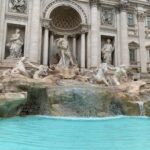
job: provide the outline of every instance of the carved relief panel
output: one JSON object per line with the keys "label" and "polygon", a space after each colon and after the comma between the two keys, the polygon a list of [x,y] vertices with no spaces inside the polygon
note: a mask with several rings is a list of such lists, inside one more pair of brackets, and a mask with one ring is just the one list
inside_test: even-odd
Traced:
{"label": "carved relief panel", "polygon": [[8,10],[9,12],[20,13],[27,13],[27,0],[9,0],[8,3]]}
{"label": "carved relief panel", "polygon": [[114,26],[115,22],[114,24],[115,18],[114,10],[111,8],[102,8],[101,17],[101,24],[105,26]]}

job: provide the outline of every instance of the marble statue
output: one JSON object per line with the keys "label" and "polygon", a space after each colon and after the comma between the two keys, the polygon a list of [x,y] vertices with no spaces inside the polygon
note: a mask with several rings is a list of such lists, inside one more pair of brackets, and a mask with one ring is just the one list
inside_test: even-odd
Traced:
{"label": "marble statue", "polygon": [[76,65],[75,64],[73,60],[71,52],[69,48],[69,44],[67,38],[67,36],[64,36],[64,38],[60,38],[56,40],[56,45],[61,54],[61,58],[58,64],[60,66],[65,68],[69,68],[70,64],[72,66]]}
{"label": "marble statue", "polygon": [[41,79],[49,75],[49,73],[51,70],[48,66],[42,65],[37,66],[37,65],[34,64],[29,61],[26,61],[26,65],[27,64],[31,67],[35,69],[36,69],[36,70],[33,75],[33,79]]}
{"label": "marble statue", "polygon": [[121,85],[122,82],[125,81],[123,82],[127,81],[128,75],[127,77],[127,72],[124,65],[123,65],[116,67],[109,65],[106,63],[102,63],[98,69],[97,73],[98,74],[94,75],[94,80],[95,78],[96,82],[101,83],[101,82],[105,83],[105,85],[109,86],[113,85],[117,85],[117,86]]}
{"label": "marble statue", "polygon": [[[4,78],[7,77],[11,76],[12,77],[23,77],[32,78],[33,76],[33,79],[41,79],[49,75],[50,70],[51,71],[48,66],[41,65],[37,66],[39,65],[35,65],[29,61],[28,60],[26,57],[21,57],[19,61],[18,61],[13,69],[9,69],[4,71],[2,75]],[[35,71],[32,76],[30,75],[28,70],[26,68],[25,64],[26,64],[32,68],[36,69],[35,70]]]}
{"label": "marble statue", "polygon": [[40,79],[41,79],[49,75],[50,70],[51,71],[48,66],[42,65],[38,65],[40,66],[35,65],[32,63],[28,61],[26,63],[31,67],[37,70],[35,72],[33,75],[33,79],[37,79],[35,80]]}
{"label": "marble statue", "polygon": [[24,0],[10,0],[9,5],[10,9],[14,12],[25,13],[26,9],[26,1]]}
{"label": "marble statue", "polygon": [[128,78],[126,67],[125,65],[120,65],[119,67],[115,67],[115,75],[118,79],[120,82],[123,82],[129,79]]}
{"label": "marble statue", "polygon": [[10,56],[9,54],[8,58],[18,58],[22,57],[22,49],[24,42],[23,44],[23,40],[20,33],[20,29],[16,29],[16,32],[13,34],[12,34],[11,38],[10,38],[8,43],[5,45],[9,48]]}
{"label": "marble statue", "polygon": [[107,70],[108,70],[107,65],[106,63],[103,63],[99,66],[98,71],[96,75],[94,75],[94,79],[99,83],[100,83],[104,82],[108,87],[109,85],[109,84],[106,78],[106,74]]}
{"label": "marble statue", "polygon": [[24,57],[20,58],[20,59],[17,63],[15,67],[12,69],[11,74],[20,74],[24,76],[29,77],[29,75],[26,69],[25,64],[25,63],[27,59]]}
{"label": "marble statue", "polygon": [[109,64],[113,63],[112,62],[112,53],[114,50],[114,48],[112,44],[111,45],[111,41],[112,40],[108,39],[106,44],[103,46],[102,50],[102,54],[103,62]]}
{"label": "marble statue", "polygon": [[113,14],[112,10],[105,10],[102,12],[101,21],[103,25],[113,25]]}

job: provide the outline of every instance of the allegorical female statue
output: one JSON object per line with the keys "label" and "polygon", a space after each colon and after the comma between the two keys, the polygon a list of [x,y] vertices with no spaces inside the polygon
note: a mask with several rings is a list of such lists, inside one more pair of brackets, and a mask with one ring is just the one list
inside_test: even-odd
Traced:
{"label": "allegorical female statue", "polygon": [[104,63],[111,64],[112,60],[112,53],[114,50],[114,48],[112,44],[111,45],[111,40],[109,39],[108,38],[107,42],[102,49],[102,56]]}
{"label": "allegorical female statue", "polygon": [[9,40],[9,41],[6,46],[10,47],[9,48],[10,56],[9,54],[8,58],[18,58],[22,57],[22,49],[24,42],[23,44],[23,40],[20,33],[20,29],[16,29],[16,32],[13,34],[12,35],[10,39]]}
{"label": "allegorical female statue", "polygon": [[69,47],[69,42],[68,44],[67,36],[64,36],[64,38],[60,38],[56,40],[57,47],[61,53],[61,58],[58,64],[59,66],[64,67],[69,67],[70,65],[74,66],[75,64],[72,57]]}

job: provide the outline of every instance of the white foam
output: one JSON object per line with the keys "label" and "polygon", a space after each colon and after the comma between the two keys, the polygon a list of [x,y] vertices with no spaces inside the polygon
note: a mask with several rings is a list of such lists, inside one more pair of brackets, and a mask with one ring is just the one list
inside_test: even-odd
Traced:
{"label": "white foam", "polygon": [[132,118],[136,119],[134,118],[141,119],[150,119],[149,117],[145,116],[120,116],[106,117],[100,117],[102,118],[98,117],[62,117],[48,116],[37,115],[37,117],[47,118],[51,119],[64,120],[77,120],[86,121],[87,119],[87,121],[91,120],[95,121],[102,120],[111,120],[120,119],[127,118],[132,119]]}

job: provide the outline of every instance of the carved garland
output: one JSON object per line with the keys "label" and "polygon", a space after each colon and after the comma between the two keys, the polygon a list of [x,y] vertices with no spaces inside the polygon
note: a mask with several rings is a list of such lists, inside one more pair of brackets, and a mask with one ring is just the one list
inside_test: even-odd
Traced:
{"label": "carved garland", "polygon": [[49,8],[58,3],[63,2],[74,5],[82,12],[85,19],[85,23],[89,22],[86,20],[88,20],[86,14],[82,8],[76,3],[72,1],[68,0],[70,1],[66,0],[54,0],[54,1],[48,4],[43,14],[44,18],[46,14],[46,12],[47,12]]}

